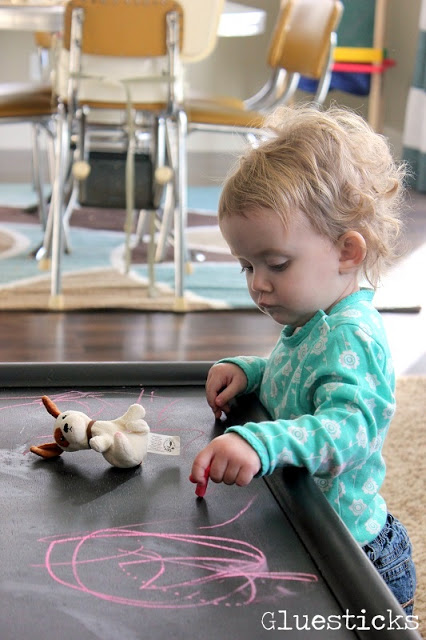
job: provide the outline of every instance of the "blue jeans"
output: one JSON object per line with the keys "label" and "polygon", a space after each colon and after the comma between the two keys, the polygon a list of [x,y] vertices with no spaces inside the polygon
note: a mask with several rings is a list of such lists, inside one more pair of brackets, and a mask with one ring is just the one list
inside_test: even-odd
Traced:
{"label": "blue jeans", "polygon": [[406,529],[396,518],[388,514],[386,524],[376,538],[362,548],[384,580],[408,616],[413,614],[414,595],[416,584],[416,575],[415,568],[412,558],[412,547]]}

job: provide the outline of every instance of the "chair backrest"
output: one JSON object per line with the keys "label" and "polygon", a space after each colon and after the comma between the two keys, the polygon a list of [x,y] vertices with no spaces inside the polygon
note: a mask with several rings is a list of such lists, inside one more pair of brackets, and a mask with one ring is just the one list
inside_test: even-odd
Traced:
{"label": "chair backrest", "polygon": [[216,44],[219,19],[223,8],[224,0],[70,0],[66,5],[63,46],[59,55],[55,85],[58,95],[65,99],[69,97],[69,78],[75,71],[75,61],[70,53],[72,16],[75,9],[81,9],[83,13],[81,43],[79,47],[79,73],[78,94],[80,102],[119,104],[123,102],[123,87],[119,83],[124,79],[134,78],[134,83],[129,85],[134,103],[149,103],[155,105],[167,100],[166,77],[168,67],[167,63],[166,16],[174,10],[179,16],[180,36],[177,48],[178,54],[174,70],[175,80],[175,97],[182,101],[184,84],[182,63],[199,61],[209,55]]}
{"label": "chair backrest", "polygon": [[224,7],[225,0],[179,0],[184,12],[184,18],[185,26],[181,51],[181,58],[183,62],[197,62],[205,58],[211,54],[217,43],[219,20]]}
{"label": "chair backrest", "polygon": [[[216,44],[218,24],[225,0],[161,0],[77,0],[70,0],[66,7],[64,27],[64,47],[70,50],[71,17],[75,8],[84,8],[84,35],[82,45],[82,53],[93,55],[119,57],[153,57],[166,55],[166,15],[173,10],[180,14],[181,22],[180,56],[184,62],[195,62],[209,55]],[[181,29],[184,21],[185,28]]]}
{"label": "chair backrest", "polygon": [[330,46],[331,34],[337,29],[343,10],[343,6],[340,0],[282,0],[279,16],[274,30],[268,55],[268,63],[273,68],[282,68],[291,73],[298,73],[311,78],[319,79],[322,74],[327,63]]}
{"label": "chair backrest", "polygon": [[174,0],[166,0],[162,2],[137,3],[124,0],[70,0],[66,7],[64,23],[64,47],[69,50],[71,46],[72,17],[74,10],[81,8],[84,12],[83,17],[81,48],[81,53],[90,55],[120,57],[153,57],[166,55],[166,17],[169,12],[175,11],[180,16],[180,26],[182,31],[182,9],[179,3]]}

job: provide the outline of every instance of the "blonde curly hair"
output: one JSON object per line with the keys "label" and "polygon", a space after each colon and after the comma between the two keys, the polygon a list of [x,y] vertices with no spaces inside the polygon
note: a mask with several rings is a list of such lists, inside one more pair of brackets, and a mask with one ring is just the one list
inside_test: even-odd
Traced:
{"label": "blonde curly hair", "polygon": [[297,211],[302,211],[316,231],[337,243],[340,236],[351,229],[358,232],[365,238],[367,253],[361,269],[372,286],[376,286],[383,272],[394,260],[397,254],[397,240],[401,230],[400,210],[404,189],[405,166],[394,161],[386,139],[372,130],[362,117],[349,110],[333,106],[322,112],[307,104],[293,107],[280,107],[265,122],[266,139],[255,148],[250,148],[240,159],[225,182],[219,204],[219,225],[226,216],[243,215],[261,208],[271,209],[279,215],[286,226]]}

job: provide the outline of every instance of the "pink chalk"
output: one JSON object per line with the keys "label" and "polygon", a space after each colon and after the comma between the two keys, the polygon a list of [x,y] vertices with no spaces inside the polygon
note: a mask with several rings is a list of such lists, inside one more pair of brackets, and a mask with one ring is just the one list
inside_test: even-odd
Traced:
{"label": "pink chalk", "polygon": [[[203,498],[206,492],[207,487],[209,478],[210,471],[210,467],[209,465],[206,469],[204,474],[205,478],[205,482],[203,483],[197,483],[196,487],[195,492],[198,497]],[[190,481],[193,482],[192,475],[190,477]]]}

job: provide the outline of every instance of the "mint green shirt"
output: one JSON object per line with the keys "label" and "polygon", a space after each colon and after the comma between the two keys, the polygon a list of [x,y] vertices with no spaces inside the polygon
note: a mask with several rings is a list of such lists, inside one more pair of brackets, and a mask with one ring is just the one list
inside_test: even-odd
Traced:
{"label": "mint green shirt", "polygon": [[260,475],[270,474],[278,467],[289,465],[306,467],[330,504],[347,526],[358,543],[364,545],[374,539],[385,524],[387,512],[385,501],[379,492],[385,476],[385,463],[382,456],[382,447],[395,407],[394,389],[395,385],[393,366],[381,317],[372,304],[374,291],[363,289],[338,302],[328,314],[320,310],[306,325],[295,331],[291,326],[285,326],[277,343],[269,358],[240,357],[221,360],[236,364],[245,372],[248,382],[245,393],[255,392],[272,417],[270,421],[233,426],[226,432],[237,432],[256,450],[261,461]]}

